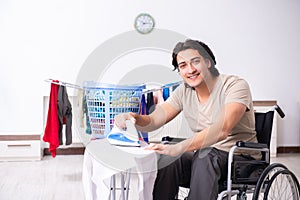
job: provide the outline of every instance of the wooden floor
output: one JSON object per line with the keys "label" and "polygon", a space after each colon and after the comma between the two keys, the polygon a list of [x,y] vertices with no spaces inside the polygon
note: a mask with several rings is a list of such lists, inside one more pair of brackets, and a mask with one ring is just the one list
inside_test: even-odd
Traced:
{"label": "wooden floor", "polygon": [[[84,193],[82,183],[81,183],[83,155],[68,155],[66,156],[57,156],[55,159],[50,156],[45,156],[42,161],[24,162],[0,162],[0,200],[63,200],[67,199],[74,200],[84,200]],[[285,164],[289,169],[295,173],[300,181],[300,167],[299,163],[300,159],[300,154],[279,154],[277,158],[272,158],[272,162],[279,162]],[[136,189],[136,186],[132,186],[132,184],[137,184],[133,177],[131,182],[131,190]],[[130,199],[136,199],[133,195],[129,194]],[[134,191],[132,191],[134,195]]]}
{"label": "wooden floor", "polygon": [[0,162],[0,199],[3,200],[60,200],[66,199],[75,200],[80,200],[84,199],[83,187],[81,183],[83,155],[77,155],[75,156],[58,156],[54,158],[50,156],[45,156],[42,161],[22,162]]}

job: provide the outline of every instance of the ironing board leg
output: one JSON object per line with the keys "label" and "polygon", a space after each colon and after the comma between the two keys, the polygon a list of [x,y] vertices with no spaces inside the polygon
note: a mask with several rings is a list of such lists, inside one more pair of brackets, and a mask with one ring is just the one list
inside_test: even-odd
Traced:
{"label": "ironing board leg", "polygon": [[[121,187],[119,188],[121,193],[121,199],[124,200],[128,200],[129,192],[130,178],[131,174],[131,170],[130,169],[125,172],[121,172],[120,175],[121,180],[120,181]],[[116,189],[117,191],[116,184],[116,175],[113,175],[111,178],[111,200],[116,200]]]}
{"label": "ironing board leg", "polygon": [[130,181],[131,175],[131,169],[129,169],[128,171],[127,169],[126,176],[126,183],[125,187],[126,191],[126,200],[128,200],[129,190]]}
{"label": "ironing board leg", "polygon": [[113,175],[111,178],[111,200],[115,200],[116,198],[116,175]]}
{"label": "ironing board leg", "polygon": [[124,200],[125,200],[125,188],[126,190],[125,186],[124,175],[121,171],[121,189],[120,187],[121,191],[121,199]]}

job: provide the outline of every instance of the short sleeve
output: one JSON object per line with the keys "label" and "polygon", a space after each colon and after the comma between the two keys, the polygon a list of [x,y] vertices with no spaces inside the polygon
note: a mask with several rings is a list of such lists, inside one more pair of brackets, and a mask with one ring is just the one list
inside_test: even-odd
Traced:
{"label": "short sleeve", "polygon": [[244,104],[249,110],[252,102],[252,99],[249,85],[248,84],[244,79],[236,77],[232,77],[228,79],[225,84],[225,104],[235,102]]}
{"label": "short sleeve", "polygon": [[165,101],[168,103],[176,109],[176,110],[181,111],[183,110],[183,100],[182,98],[184,94],[183,95],[184,91],[184,84],[182,84],[176,88],[171,94],[170,97]]}

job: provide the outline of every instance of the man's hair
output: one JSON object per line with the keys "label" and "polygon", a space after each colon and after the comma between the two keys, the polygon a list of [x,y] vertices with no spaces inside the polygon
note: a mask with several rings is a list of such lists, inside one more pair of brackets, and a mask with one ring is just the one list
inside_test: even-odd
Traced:
{"label": "man's hair", "polygon": [[177,43],[174,49],[173,48],[172,59],[172,65],[174,66],[174,70],[179,70],[177,60],[177,56],[179,52],[189,49],[193,49],[198,51],[200,55],[204,57],[205,58],[210,60],[211,66],[209,69],[213,77],[219,76],[219,72],[218,69],[215,68],[216,62],[215,57],[213,53],[209,47],[207,45],[200,41],[189,39],[185,40],[187,41]]}

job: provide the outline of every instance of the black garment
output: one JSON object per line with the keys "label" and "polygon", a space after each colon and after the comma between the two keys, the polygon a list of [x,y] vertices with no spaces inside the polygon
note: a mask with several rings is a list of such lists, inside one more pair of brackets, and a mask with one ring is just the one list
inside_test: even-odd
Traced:
{"label": "black garment", "polygon": [[59,126],[60,124],[59,131],[59,142],[61,146],[63,144],[62,135],[63,124],[66,124],[66,145],[70,145],[72,142],[72,107],[70,101],[69,102],[67,91],[65,87],[65,86],[60,85],[58,92],[58,110]]}
{"label": "black garment", "polygon": [[[185,186],[191,188],[188,196],[188,200],[204,200],[217,199],[219,191],[219,186],[227,177],[227,168],[228,152],[222,151],[215,148],[204,148],[206,149],[199,150],[194,153],[192,152],[185,153],[178,158],[162,155],[158,161],[158,171],[153,192],[153,200],[174,200],[179,190],[179,186]],[[234,160],[251,160],[251,157],[248,158],[243,156],[234,156]]]}
{"label": "black garment", "polygon": [[154,99],[153,92],[149,92],[147,95],[147,101],[146,106],[147,104],[147,109],[149,113],[146,114],[148,114],[152,113],[155,109]]}

